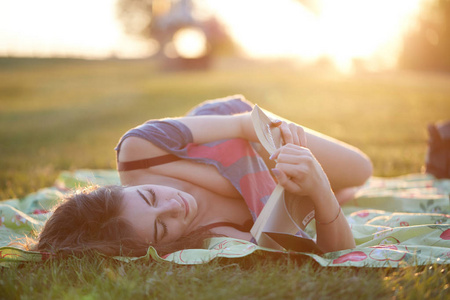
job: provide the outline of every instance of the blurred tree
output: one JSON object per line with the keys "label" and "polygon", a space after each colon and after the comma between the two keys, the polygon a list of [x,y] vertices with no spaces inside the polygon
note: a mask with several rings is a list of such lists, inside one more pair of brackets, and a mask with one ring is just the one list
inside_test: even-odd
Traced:
{"label": "blurred tree", "polygon": [[117,11],[118,17],[124,26],[125,32],[131,35],[140,36],[147,35],[150,31],[151,18],[152,12],[153,0],[118,0],[117,5]]}
{"label": "blurred tree", "polygon": [[182,55],[174,50],[174,38],[181,29],[189,28],[194,29],[205,36],[206,47],[206,51],[203,56],[208,57],[223,54],[237,54],[238,48],[233,40],[224,27],[215,16],[205,10],[193,0],[118,0],[117,4],[118,10],[118,16],[125,29],[126,33],[146,39],[154,39],[159,45],[158,56],[174,59]]}
{"label": "blurred tree", "polygon": [[406,69],[447,71],[450,71],[450,0],[427,0],[423,1],[423,8],[418,16],[416,24],[404,38],[403,48],[399,58],[399,66]]}

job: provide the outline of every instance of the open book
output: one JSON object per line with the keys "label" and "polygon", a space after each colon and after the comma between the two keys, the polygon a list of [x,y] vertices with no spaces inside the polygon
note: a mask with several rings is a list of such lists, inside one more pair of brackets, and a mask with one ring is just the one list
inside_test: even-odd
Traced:
{"label": "open book", "polygon": [[[284,190],[282,186],[278,184],[272,193],[266,204],[255,222],[251,230],[252,235],[260,246],[283,250],[290,250],[308,252],[321,252],[312,240],[299,237],[294,235],[300,230],[303,230],[315,216],[314,207],[312,201],[309,197],[302,197],[291,194]],[[255,105],[252,114],[252,120],[257,135],[260,142],[269,154],[273,153],[284,144],[279,127],[272,126],[272,120],[279,118]]]}

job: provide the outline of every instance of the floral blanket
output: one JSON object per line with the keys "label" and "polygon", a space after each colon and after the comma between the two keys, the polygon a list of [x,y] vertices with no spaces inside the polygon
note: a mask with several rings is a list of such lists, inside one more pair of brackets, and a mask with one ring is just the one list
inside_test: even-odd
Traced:
{"label": "floral blanket", "polygon": [[[153,259],[157,261],[181,264],[197,264],[206,263],[216,258],[237,258],[250,255],[264,257],[270,253],[282,255],[296,255],[311,259],[324,266],[385,267],[401,267],[431,264],[450,264],[450,180],[438,180],[430,175],[422,174],[413,174],[405,176],[392,178],[371,178],[361,190],[353,201],[345,205],[343,209],[352,228],[357,247],[354,249],[318,255],[310,253],[295,253],[281,252],[261,247],[249,242],[230,238],[212,238],[205,249],[187,249],[161,257],[150,247],[146,256],[133,258],[125,257],[115,257],[124,261]],[[75,188],[93,184],[103,185],[119,183],[117,172],[112,170],[81,170],[74,172],[63,172],[56,182],[54,187],[43,189],[19,199],[0,201],[0,266],[7,266],[24,261],[41,261],[49,258],[50,254],[22,250],[17,246],[9,245],[12,240],[32,234],[40,229],[50,214],[49,210],[56,204],[63,194]],[[315,236],[314,221],[306,228],[310,235]]]}

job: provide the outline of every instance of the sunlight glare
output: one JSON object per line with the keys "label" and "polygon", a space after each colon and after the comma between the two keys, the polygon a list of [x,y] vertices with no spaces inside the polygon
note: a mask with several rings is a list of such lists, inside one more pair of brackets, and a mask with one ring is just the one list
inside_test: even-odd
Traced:
{"label": "sunlight glare", "polygon": [[0,55],[47,57],[51,56],[97,58],[102,58],[113,56],[124,58],[135,57],[147,57],[157,50],[155,43],[132,38],[125,35],[119,22],[115,17],[115,6],[116,0],[98,0],[94,1],[86,0],[69,1],[47,0],[36,1],[20,0],[0,0]]}
{"label": "sunlight glare", "polygon": [[378,59],[381,64],[390,66],[395,64],[396,54],[399,50],[401,39],[401,34],[408,28],[408,18],[416,11],[419,0],[398,0],[394,1],[386,0],[371,1],[351,0],[342,0],[338,1],[328,0],[324,0],[322,11],[318,20],[318,34],[326,38],[321,39],[322,43],[322,53],[333,58],[338,66],[342,68],[347,69],[351,67],[352,60],[356,58],[365,59]]}
{"label": "sunlight glare", "polygon": [[319,13],[315,14],[300,4],[301,1],[289,0],[248,0],[244,1],[236,0],[223,1],[219,0],[205,0],[213,11],[217,13],[227,25],[231,33],[250,57],[295,57],[311,61],[326,57],[332,59],[337,66],[345,71],[351,68],[354,59],[366,60],[373,68],[379,68],[392,67],[395,63],[396,55],[399,50],[401,33],[407,28],[409,19],[418,9],[420,0],[320,0],[316,1],[319,8]]}
{"label": "sunlight glare", "polygon": [[197,58],[205,55],[207,51],[207,40],[205,34],[201,30],[191,27],[183,28],[179,30],[174,34],[173,41],[174,47],[178,55],[184,58],[190,59]]}
{"label": "sunlight glare", "polygon": [[[313,62],[327,57],[343,70],[351,69],[355,60],[364,61],[364,65],[374,69],[380,69],[394,66],[401,43],[401,35],[407,27],[411,16],[418,11],[421,0],[307,0],[318,8],[314,13],[300,4],[306,0],[194,0],[204,7],[209,7],[227,27],[232,36],[250,57],[263,58],[295,58],[300,61]],[[35,1],[21,0],[0,0],[0,55],[49,56],[79,56],[91,58],[103,58],[113,56],[122,58],[147,57],[157,52],[159,46],[155,41],[139,40],[133,39],[125,35],[120,23],[115,17],[115,5],[117,0],[72,0],[68,1],[48,0]],[[192,32],[177,41],[178,51],[188,57],[198,55],[208,48],[200,34]],[[436,34],[431,31],[426,34],[433,43],[438,43]]]}

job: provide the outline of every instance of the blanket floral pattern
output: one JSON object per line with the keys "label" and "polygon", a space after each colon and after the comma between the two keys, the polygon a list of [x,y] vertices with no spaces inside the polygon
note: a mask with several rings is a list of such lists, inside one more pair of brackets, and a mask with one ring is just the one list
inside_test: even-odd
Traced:
{"label": "blanket floral pattern", "polygon": [[[351,226],[357,246],[353,249],[318,255],[310,253],[288,253],[311,258],[323,266],[388,267],[401,267],[434,264],[450,264],[450,258],[450,180],[438,180],[428,174],[412,174],[405,176],[390,178],[371,178],[352,201],[344,206],[343,209]],[[64,194],[75,188],[95,184],[119,184],[117,172],[112,170],[81,170],[73,172],[63,172],[53,187],[43,189],[19,199],[0,201],[0,267],[24,261],[41,261],[50,258],[50,254],[22,250],[10,242],[15,239],[31,235],[40,229],[51,214],[50,210]],[[181,264],[195,264],[206,263],[218,257],[236,258],[251,255],[263,257],[269,253],[284,255],[289,252],[281,252],[261,247],[249,242],[230,238],[211,238],[206,249],[187,249],[170,254],[163,257],[159,256],[153,248],[149,248],[147,255],[142,257],[116,257],[116,259],[126,261],[146,259]],[[307,228],[308,233],[314,237],[314,221]]]}

